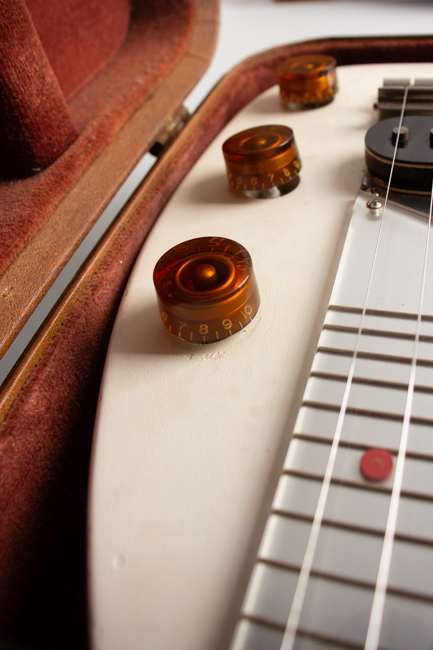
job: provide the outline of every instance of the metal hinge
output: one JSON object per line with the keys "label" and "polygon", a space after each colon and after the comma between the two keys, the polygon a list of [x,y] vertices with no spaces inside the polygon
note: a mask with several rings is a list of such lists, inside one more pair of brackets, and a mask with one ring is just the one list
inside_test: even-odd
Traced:
{"label": "metal hinge", "polygon": [[151,154],[157,157],[174,141],[188,120],[190,116],[187,108],[182,105],[173,116],[167,118],[161,132],[160,132],[150,150]]}

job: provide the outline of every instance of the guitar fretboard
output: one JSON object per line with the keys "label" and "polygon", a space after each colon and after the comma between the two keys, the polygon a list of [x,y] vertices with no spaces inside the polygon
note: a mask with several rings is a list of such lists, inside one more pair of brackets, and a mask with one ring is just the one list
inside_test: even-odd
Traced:
{"label": "guitar fretboard", "polygon": [[[330,303],[291,442],[232,645],[232,650],[276,650],[281,648],[325,474],[354,353],[356,361],[330,485],[294,644],[295,649],[364,648],[379,568],[393,484],[394,474],[378,483],[366,480],[359,469],[362,456],[369,448],[384,448],[397,461],[414,349],[427,224],[426,220],[394,205],[390,209],[375,258],[378,223],[367,217],[364,193],[359,194]],[[417,351],[417,364],[407,450],[379,646],[389,650],[431,649],[433,640],[433,285],[428,281]],[[375,266],[365,314],[363,312],[372,259]]]}

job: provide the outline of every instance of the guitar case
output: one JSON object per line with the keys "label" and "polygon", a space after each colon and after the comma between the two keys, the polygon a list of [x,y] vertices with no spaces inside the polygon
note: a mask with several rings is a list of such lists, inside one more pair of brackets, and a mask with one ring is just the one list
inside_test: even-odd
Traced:
{"label": "guitar case", "polygon": [[[141,157],[162,137],[168,138],[167,126],[211,60],[218,27],[217,0],[136,0],[131,11],[128,0],[90,0],[82,6],[72,0],[60,0],[48,9],[39,0],[0,0],[1,52],[0,128],[2,143],[0,154],[0,329],[0,355],[4,354],[67,262]],[[150,229],[181,180],[222,127],[253,98],[277,82],[277,65],[288,57],[312,52],[332,54],[340,65],[383,62],[423,62],[433,60],[433,37],[385,37],[381,38],[339,38],[286,45],[253,56],[234,68],[217,86],[168,147],[92,253],[8,377],[0,394],[0,645],[7,638],[31,648],[51,648],[77,587],[85,578],[87,484],[93,426],[104,360],[117,309],[132,266]]]}

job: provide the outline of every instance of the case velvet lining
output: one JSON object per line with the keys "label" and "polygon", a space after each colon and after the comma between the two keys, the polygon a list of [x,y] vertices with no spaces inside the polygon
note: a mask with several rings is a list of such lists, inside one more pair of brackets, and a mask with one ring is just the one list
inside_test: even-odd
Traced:
{"label": "case velvet lining", "polygon": [[[59,76],[55,75],[34,26],[40,27],[50,59],[57,60],[55,40],[49,38],[49,13],[32,21],[24,0],[0,0],[0,16],[2,35],[0,42],[0,85],[8,91],[0,94],[0,122],[3,126],[3,139],[8,145],[0,159],[0,174],[4,179],[0,186],[0,274],[9,265],[104,146],[112,140],[125,121],[161,82],[163,77],[177,62],[187,47],[193,23],[193,0],[136,0],[130,18],[124,16],[125,0],[113,0],[109,3],[92,1],[89,5],[89,13],[96,4],[109,8],[113,2],[114,16],[123,15],[116,25],[114,43],[119,46],[127,19],[129,23],[129,30],[121,46],[109,60],[104,59],[111,54],[104,35],[100,49],[95,45],[98,24],[91,22],[81,55],[92,60],[87,67],[77,61],[71,66],[66,65],[71,54],[66,54],[66,48],[58,47],[59,56],[55,68]],[[77,0],[61,0],[71,9],[85,5]],[[64,92],[74,95],[66,102]],[[113,34],[113,24],[110,16],[109,26]],[[29,6],[35,5],[36,0],[31,0]],[[58,20],[55,12],[51,18]]]}
{"label": "case velvet lining", "polygon": [[25,0],[40,40],[64,95],[67,100],[113,57],[127,36],[130,18],[130,0],[107,0],[103,3],[99,0],[57,0],[53,2],[42,2],[38,0]]}

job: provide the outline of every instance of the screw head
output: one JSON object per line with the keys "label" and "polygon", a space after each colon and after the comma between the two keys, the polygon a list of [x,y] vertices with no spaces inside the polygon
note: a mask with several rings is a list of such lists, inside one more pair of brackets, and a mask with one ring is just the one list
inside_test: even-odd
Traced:
{"label": "screw head", "polygon": [[382,208],[382,202],[377,199],[370,199],[366,204],[367,208],[368,208],[373,211],[376,211]]}

